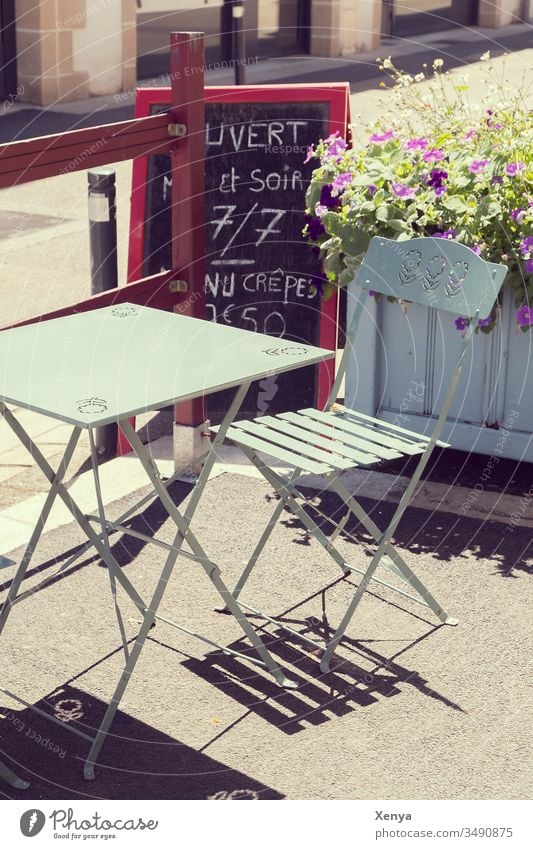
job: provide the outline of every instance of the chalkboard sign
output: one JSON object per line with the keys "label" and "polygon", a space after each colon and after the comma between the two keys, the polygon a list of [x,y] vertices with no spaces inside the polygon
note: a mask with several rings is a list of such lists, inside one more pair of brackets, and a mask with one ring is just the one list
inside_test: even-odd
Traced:
{"label": "chalkboard sign", "polygon": [[[262,91],[259,100],[257,87],[250,92],[250,102],[243,100],[243,88],[236,89],[237,102],[232,102],[228,95],[206,99],[205,250],[205,288],[207,317],[220,322],[297,342],[323,344],[324,305],[312,284],[314,278],[321,275],[319,260],[303,239],[305,191],[315,164],[305,162],[308,146],[329,135],[332,129],[332,99],[336,98],[337,114],[344,95],[344,123],[346,119],[346,89],[339,85],[328,91],[312,88],[313,98],[306,100],[301,87],[280,86]],[[143,215],[142,258],[129,256],[146,277],[171,267],[171,218],[170,209],[172,185],[169,155],[152,155],[146,165]],[[267,379],[251,388],[241,408],[241,415],[255,416],[315,405],[317,398],[318,368],[310,366],[294,375],[290,373]],[[169,107],[170,91],[160,89],[138,91],[145,104],[136,114],[153,114]],[[209,417],[216,421],[227,408],[230,394],[222,392],[210,397],[208,404]],[[335,129],[345,130],[336,119]]]}

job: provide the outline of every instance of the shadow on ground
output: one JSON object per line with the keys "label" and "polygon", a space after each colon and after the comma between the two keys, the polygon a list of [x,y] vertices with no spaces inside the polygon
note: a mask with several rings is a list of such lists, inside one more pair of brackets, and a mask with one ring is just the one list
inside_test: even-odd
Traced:
{"label": "shadow on ground", "polygon": [[[330,671],[322,673],[319,665],[322,653],[283,628],[284,624],[321,644],[324,638],[331,639],[333,632],[324,614],[322,620],[297,616],[298,609],[317,596],[323,596],[323,609],[327,609],[327,593],[340,582],[336,581],[276,618],[281,627],[266,631],[262,617],[250,616],[269,651],[290,678],[297,683],[299,689],[285,690],[277,686],[268,674],[250,674],[250,670],[240,659],[214,651],[202,659],[192,658],[183,661],[183,666],[210,684],[286,734],[291,735],[346,715],[358,708],[368,708],[382,699],[399,695],[404,685],[415,688],[420,694],[436,700],[452,710],[462,712],[460,706],[431,688],[428,683],[417,671],[402,665],[398,658],[419,643],[431,638],[442,626],[435,626],[416,616],[426,626],[423,633],[390,656],[385,655],[365,642],[344,637],[341,646],[344,658],[334,657]],[[250,647],[245,641],[237,640],[229,646],[231,650],[250,653]]]}
{"label": "shadow on ground", "polygon": [[69,727],[90,735],[103,716],[106,704],[74,687],[66,685],[38,701],[36,707],[59,720],[59,725],[27,708],[20,710],[0,708],[3,717],[0,721],[1,759],[20,777],[30,781],[31,787],[24,791],[15,789],[0,781],[0,796],[11,799],[197,799],[281,799],[279,793],[239,771],[235,770],[133,718],[125,713],[118,711],[96,768],[96,781],[89,782],[82,778],[83,759],[88,755],[90,743],[68,731]]}
{"label": "shadow on ground", "polygon": [[[533,575],[533,535],[530,527],[512,527],[492,518],[485,520],[432,509],[428,510],[410,506],[395,532],[393,542],[398,548],[416,554],[427,553],[437,560],[450,562],[459,570],[467,555],[489,562],[491,570],[496,570],[505,578],[515,578],[517,571]],[[311,509],[307,510],[325,534],[330,535],[346,511],[345,505],[335,493],[323,492],[318,496],[308,489],[307,493],[320,513],[332,518],[329,523]],[[356,495],[358,502],[379,527],[385,531],[393,516],[398,504],[384,501],[378,501]],[[363,544],[368,551],[374,546],[374,540],[352,515],[347,523],[343,539],[354,544],[354,558],[357,554],[356,543]],[[281,520],[286,527],[291,528],[297,533],[294,542],[301,545],[317,544],[296,516],[286,510]]]}

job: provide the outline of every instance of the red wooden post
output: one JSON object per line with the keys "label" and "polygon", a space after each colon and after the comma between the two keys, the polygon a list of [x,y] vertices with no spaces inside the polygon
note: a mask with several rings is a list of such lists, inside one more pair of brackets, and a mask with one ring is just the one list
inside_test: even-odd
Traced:
{"label": "red wooden post", "polygon": [[[172,176],[172,259],[173,279],[185,280],[188,293],[174,309],[184,315],[205,318],[205,296],[204,232],[205,222],[204,196],[205,142],[204,74],[205,65],[203,33],[170,33],[170,50],[171,107],[168,117],[170,135],[173,127],[185,126],[185,134],[170,149]],[[201,398],[175,405],[174,453],[177,465],[189,466],[195,455],[201,453],[200,442],[206,416]],[[142,225],[135,237],[139,243],[140,257],[138,262],[132,264],[132,251],[129,258],[129,279],[138,276],[142,267]],[[119,432],[118,453],[122,454],[131,450],[125,436]]]}
{"label": "red wooden post", "polygon": [[[172,33],[170,58],[171,84],[171,110],[172,122],[186,125],[186,135],[172,151],[172,266],[188,284],[188,295],[177,309],[183,314],[205,318],[205,240],[204,236],[205,220],[205,172],[204,41],[203,33]],[[192,457],[199,450],[200,428],[206,418],[202,399],[195,399],[175,406],[175,459],[179,465],[181,452]]]}

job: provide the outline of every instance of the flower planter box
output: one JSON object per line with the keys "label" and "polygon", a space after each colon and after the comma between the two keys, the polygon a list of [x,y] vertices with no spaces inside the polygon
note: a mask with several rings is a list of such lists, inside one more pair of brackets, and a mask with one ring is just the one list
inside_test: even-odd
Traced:
{"label": "flower planter box", "polygon": [[[348,327],[357,298],[365,297],[365,310],[346,372],[345,404],[369,415],[379,415],[393,423],[421,433],[430,432],[441,407],[462,340],[451,314],[410,303],[405,316],[400,306],[383,300],[377,303],[352,282],[348,286]],[[442,437],[456,449],[499,457],[533,462],[533,334],[517,332],[511,293],[507,288],[504,292],[502,318],[490,334],[477,333],[464,364],[457,392]]]}

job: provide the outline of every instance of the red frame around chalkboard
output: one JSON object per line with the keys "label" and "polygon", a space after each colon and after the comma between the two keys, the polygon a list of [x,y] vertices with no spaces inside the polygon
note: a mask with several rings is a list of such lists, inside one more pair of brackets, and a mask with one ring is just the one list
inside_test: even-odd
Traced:
{"label": "red frame around chalkboard", "polygon": [[[347,136],[350,118],[349,83],[325,83],[320,85],[314,84],[288,84],[255,86],[205,87],[205,102],[251,103],[316,102],[329,103],[329,133],[339,132],[343,138]],[[143,262],[143,255],[146,197],[147,157],[139,157],[133,161],[130,230],[127,283],[131,283],[138,279]],[[338,331],[338,299],[336,295],[321,303],[319,346],[331,350],[336,350]],[[152,105],[171,104],[171,87],[147,88],[136,89],[135,118],[150,116]],[[319,364],[316,405],[321,409],[326,403],[334,377],[334,360]]]}

